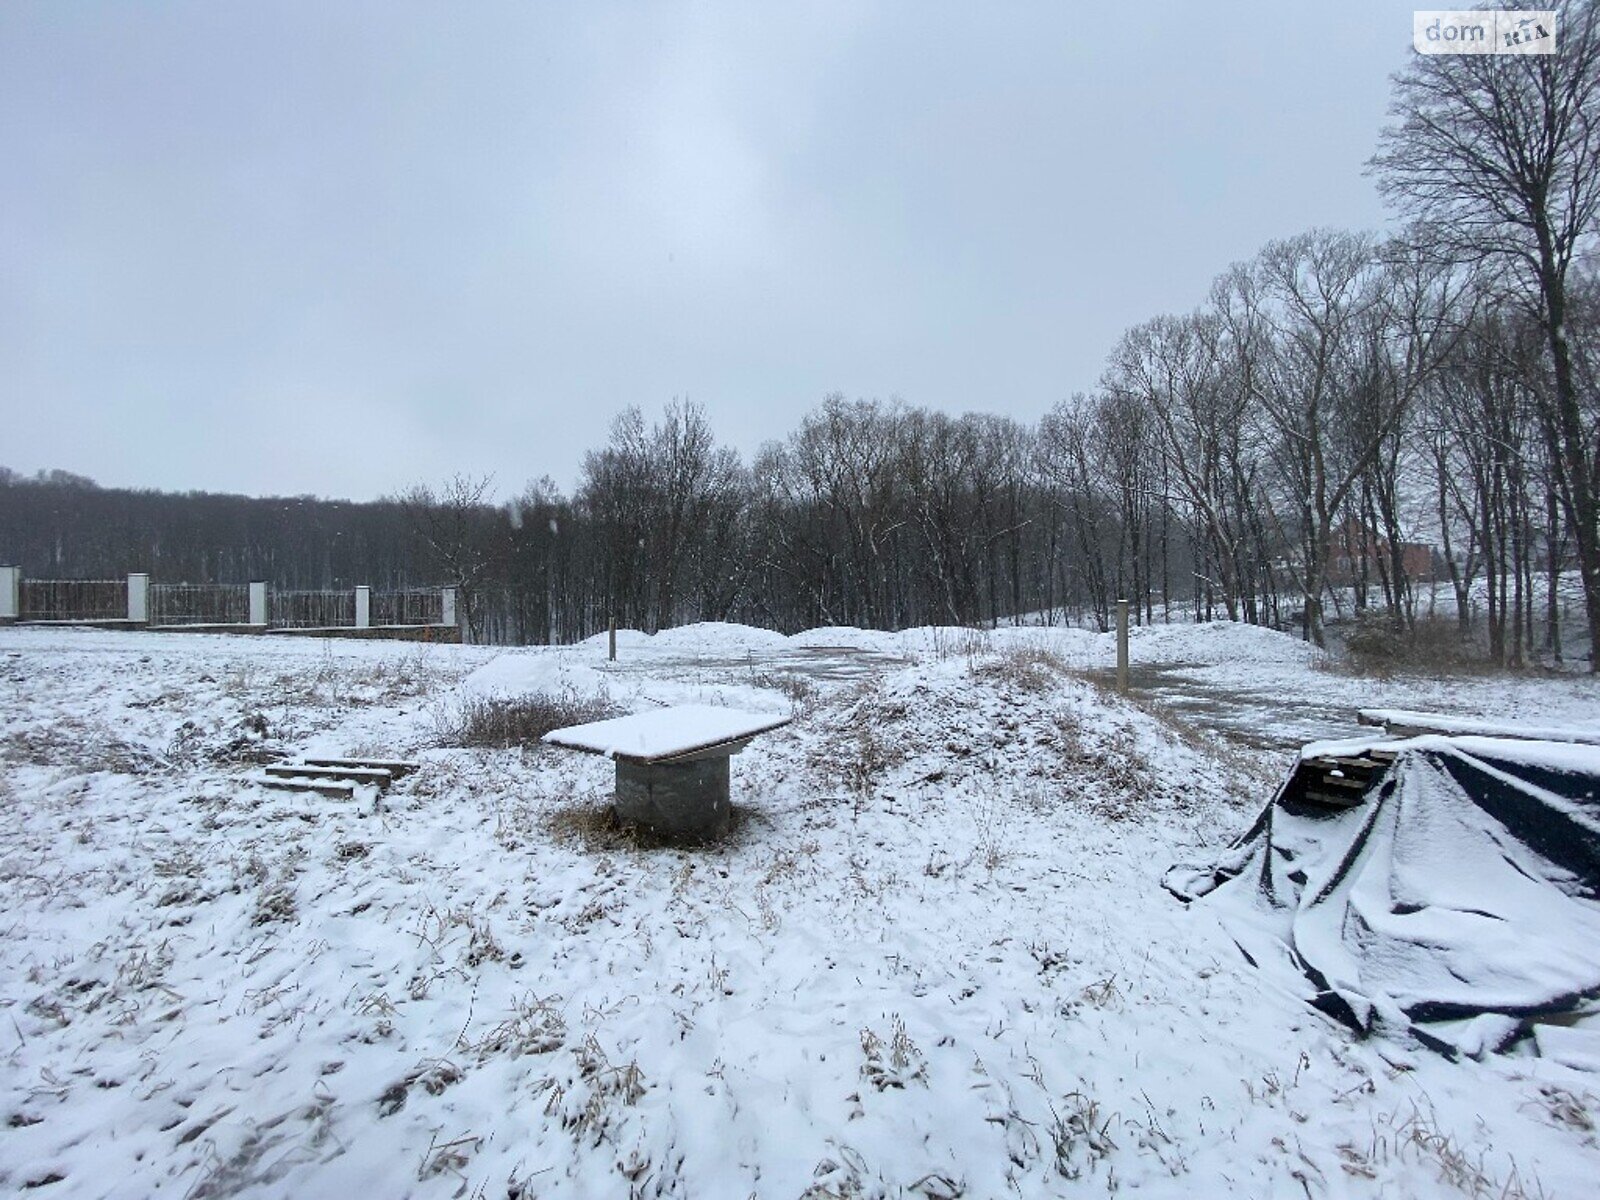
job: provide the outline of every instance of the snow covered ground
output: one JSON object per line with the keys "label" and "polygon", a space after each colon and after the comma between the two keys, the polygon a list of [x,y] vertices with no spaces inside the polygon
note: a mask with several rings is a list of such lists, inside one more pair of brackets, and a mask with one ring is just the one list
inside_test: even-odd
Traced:
{"label": "snow covered ground", "polygon": [[[1150,1196],[1573,1196],[1593,1193],[1595,1078],[1540,1058],[1453,1063],[1401,1044],[1359,1041],[1307,1006],[1297,973],[1253,970],[1211,917],[1173,902],[1157,883],[1173,860],[1201,857],[1239,832],[1273,788],[1292,738],[1350,732],[1359,705],[1600,727],[1600,690],[1588,679],[1364,681],[1329,670],[1292,638],[1235,626],[1138,630],[1132,653],[1156,689],[1126,704],[1081,675],[1111,666],[1112,639],[1068,630],[813,631],[797,637],[708,625],[620,638],[621,662],[606,663],[604,639],[556,651],[8,628],[0,640],[0,1185],[50,1196],[1026,1196],[1131,1191]],[[734,760],[735,834],[714,850],[643,848],[594,819],[611,787],[607,761],[551,748],[452,750],[441,733],[473,698],[601,692],[629,712],[667,703],[723,704],[796,717]],[[256,762],[276,752],[420,757],[425,765],[378,801],[271,792],[248,781]]]}

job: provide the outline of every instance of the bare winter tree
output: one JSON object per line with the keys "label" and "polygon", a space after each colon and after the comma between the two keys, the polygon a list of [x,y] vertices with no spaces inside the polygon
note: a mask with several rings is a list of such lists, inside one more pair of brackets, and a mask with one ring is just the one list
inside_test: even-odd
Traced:
{"label": "bare winter tree", "polygon": [[484,518],[490,508],[487,498],[493,477],[457,475],[446,481],[438,491],[427,485],[416,485],[397,498],[415,535],[425,543],[438,569],[457,591],[469,637],[478,637],[478,591],[495,566],[497,550]]}
{"label": "bare winter tree", "polygon": [[1147,408],[1154,417],[1173,492],[1205,551],[1210,570],[1203,581],[1218,593],[1230,620],[1239,618],[1241,606],[1253,618],[1254,608],[1245,566],[1250,529],[1248,519],[1256,469],[1249,446],[1251,423],[1249,392],[1230,373],[1221,320],[1211,313],[1157,318],[1127,332],[1113,352],[1103,383],[1108,391]]}
{"label": "bare winter tree", "polygon": [[1298,529],[1306,638],[1324,644],[1322,603],[1336,522],[1358,484],[1403,421],[1426,379],[1447,353],[1459,324],[1454,304],[1461,286],[1437,267],[1400,252],[1384,253],[1368,238],[1336,231],[1316,231],[1269,244],[1250,265],[1236,269],[1217,296],[1241,360],[1239,375],[1261,406],[1274,435],[1271,451],[1283,488],[1287,519]]}
{"label": "bare winter tree", "polygon": [[1516,293],[1540,321],[1551,362],[1552,385],[1545,416],[1555,455],[1559,496],[1571,516],[1589,624],[1592,669],[1600,672],[1600,538],[1596,430],[1579,394],[1569,338],[1569,277],[1574,263],[1593,242],[1600,208],[1600,9],[1593,0],[1574,0],[1558,8],[1557,52],[1551,55],[1419,55],[1395,78],[1392,116],[1372,164],[1382,190],[1401,210],[1418,219],[1421,238],[1455,259],[1497,264],[1517,282]]}
{"label": "bare winter tree", "polygon": [[[735,531],[730,514],[736,514],[744,477],[735,452],[718,446],[702,409],[690,403],[669,403],[660,422],[647,428],[639,409],[629,408],[614,421],[610,445],[585,457],[579,500],[592,523],[603,576],[602,605],[620,620],[654,630],[668,627],[680,620],[685,594],[726,611],[738,581],[726,577]],[[706,587],[706,570],[720,573],[719,586]]]}

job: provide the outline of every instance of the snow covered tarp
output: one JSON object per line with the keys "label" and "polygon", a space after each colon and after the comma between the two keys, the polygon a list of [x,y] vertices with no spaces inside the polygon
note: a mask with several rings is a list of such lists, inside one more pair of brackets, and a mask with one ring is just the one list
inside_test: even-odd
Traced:
{"label": "snow covered tarp", "polygon": [[[1426,736],[1398,742],[1355,741],[1308,746],[1296,771],[1247,833],[1210,867],[1175,866],[1164,880],[1169,891],[1213,909],[1245,954],[1260,967],[1288,963],[1314,985],[1313,1004],[1364,1032],[1408,1032],[1437,1049],[1474,1055],[1510,1047],[1536,1031],[1533,1023],[1554,1019],[1576,1036],[1600,1042],[1600,1016],[1585,1031],[1583,1017],[1600,1012],[1600,752],[1600,747],[1501,738]],[[1360,755],[1377,748],[1394,753],[1393,763],[1374,780],[1362,803],[1344,809],[1304,799],[1303,768],[1312,757]]]}

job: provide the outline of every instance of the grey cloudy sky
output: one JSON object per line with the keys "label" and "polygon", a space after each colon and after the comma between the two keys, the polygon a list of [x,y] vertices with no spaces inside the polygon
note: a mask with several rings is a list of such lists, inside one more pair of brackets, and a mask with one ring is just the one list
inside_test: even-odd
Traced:
{"label": "grey cloudy sky", "polygon": [[8,2],[0,6],[0,463],[25,471],[58,466],[116,485],[366,498],[455,472],[494,473],[502,496],[542,473],[571,488],[583,450],[601,443],[616,412],[690,397],[745,455],[788,430],[829,391],[1036,419],[1056,400],[1092,386],[1119,331],[1156,313],[1192,308],[1216,273],[1270,239],[1317,225],[1379,227],[1385,215],[1362,168],[1384,117],[1389,77],[1409,52],[1412,4],[1148,3],[1124,8],[986,3],[153,3]]}

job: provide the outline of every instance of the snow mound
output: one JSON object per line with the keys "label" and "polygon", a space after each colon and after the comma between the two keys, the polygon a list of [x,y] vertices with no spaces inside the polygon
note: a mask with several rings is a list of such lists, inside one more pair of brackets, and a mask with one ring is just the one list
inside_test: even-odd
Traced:
{"label": "snow mound", "polygon": [[890,652],[899,648],[901,635],[885,631],[863,629],[851,626],[825,626],[797,633],[787,639],[789,645],[796,647],[837,647],[853,649]]}
{"label": "snow mound", "polygon": [[1214,761],[1164,722],[1083,680],[1059,672],[1048,659],[1022,662],[1016,654],[992,654],[973,659],[949,658],[892,671],[861,693],[837,699],[814,719],[837,733],[816,766],[836,783],[860,787],[870,783],[902,788],[977,789],[995,795],[1020,792],[1029,804],[1075,807],[1105,819],[1122,820],[1157,810],[1184,811],[1229,797],[1215,785]]}
{"label": "snow mound", "polygon": [[[619,628],[615,634],[618,647],[636,647],[650,644],[653,640],[651,635],[637,629]],[[582,640],[578,645],[609,648],[610,631],[603,631]]]}
{"label": "snow mound", "polygon": [[1130,629],[1130,656],[1136,661],[1185,662],[1236,665],[1241,663],[1307,665],[1316,662],[1323,652],[1294,635],[1259,626],[1222,621],[1192,625],[1149,625]]}
{"label": "snow mound", "polygon": [[471,673],[460,684],[462,694],[481,696],[512,696],[573,691],[584,695],[605,690],[606,678],[601,672],[560,655],[535,651],[513,651],[502,654]]}
{"label": "snow mound", "polygon": [[657,648],[696,652],[725,654],[731,652],[763,651],[781,647],[786,644],[787,639],[780,633],[747,625],[723,622],[701,622],[662,630],[655,635],[654,644]]}

